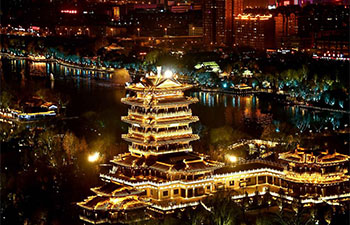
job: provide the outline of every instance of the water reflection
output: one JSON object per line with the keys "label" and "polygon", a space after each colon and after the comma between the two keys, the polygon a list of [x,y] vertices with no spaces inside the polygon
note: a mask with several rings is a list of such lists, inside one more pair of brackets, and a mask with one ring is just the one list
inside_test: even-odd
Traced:
{"label": "water reflection", "polygon": [[[334,130],[344,128],[349,122],[348,114],[337,113],[324,111],[314,111],[305,109],[295,106],[283,106],[268,99],[261,99],[257,96],[242,96],[222,94],[207,92],[192,92],[191,95],[199,99],[199,103],[192,106],[195,110],[198,109],[197,113],[200,117],[202,123],[211,127],[217,127],[226,125],[230,125],[234,126],[238,129],[250,129],[246,132],[254,132],[253,130],[255,125],[262,125],[271,124],[274,120],[277,127],[282,123],[286,122],[299,129],[300,132],[320,132],[324,130]],[[74,77],[75,79],[63,85],[74,85],[75,91],[82,94],[87,90],[90,91],[92,87],[96,85],[93,78],[98,78],[104,80],[111,80],[111,74],[98,72],[91,70],[87,70],[65,66],[57,63],[43,63],[37,62],[29,63],[24,60],[10,60],[10,72],[30,74],[32,76],[48,76],[53,73],[56,81],[50,85],[52,89],[59,92],[63,92],[66,90],[60,90],[60,87],[57,88],[57,81],[67,77]],[[103,86],[107,86],[107,84],[97,84]]]}
{"label": "water reflection", "polygon": [[10,62],[12,72],[20,72],[24,70],[29,70],[26,72],[32,76],[49,76],[50,73],[54,74],[55,77],[64,76],[82,77],[89,78],[96,78],[106,80],[110,80],[112,76],[109,72],[105,72],[97,71],[89,69],[83,69],[73,66],[68,66],[53,62],[45,63],[47,62],[31,62],[24,60],[9,60]]}
{"label": "water reflection", "polygon": [[[296,106],[283,106],[264,100],[264,104],[260,105],[260,100],[258,96],[243,96],[231,95],[207,92],[193,92],[191,95],[198,98],[201,110],[203,110],[208,113],[210,108],[215,108],[215,112],[211,117],[216,119],[216,124],[223,125],[227,124],[227,122],[217,116],[221,114],[221,108],[233,108],[233,116],[236,120],[241,122],[254,121],[254,123],[263,124],[263,125],[270,124],[274,121],[277,130],[280,123],[287,122],[298,128],[301,133],[306,132],[320,132],[324,130],[330,129],[334,130],[346,127],[349,122],[348,114],[345,114],[336,112],[318,111],[310,110]],[[237,126],[241,125],[236,123]]]}

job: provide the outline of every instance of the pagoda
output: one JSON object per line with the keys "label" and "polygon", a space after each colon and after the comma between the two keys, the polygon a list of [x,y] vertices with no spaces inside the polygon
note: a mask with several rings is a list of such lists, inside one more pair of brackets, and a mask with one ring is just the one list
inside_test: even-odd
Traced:
{"label": "pagoda", "polygon": [[[204,198],[213,191],[212,177],[216,169],[221,168],[223,164],[215,161],[209,160],[208,156],[194,152],[191,145],[192,141],[198,140],[199,136],[193,133],[190,124],[199,120],[197,116],[193,116],[189,105],[198,102],[197,98],[184,96],[184,91],[190,89],[192,85],[179,83],[173,76],[168,77],[159,74],[145,77],[139,83],[127,85],[126,89],[131,92],[129,96],[120,100],[125,104],[129,105],[128,115],[122,117],[122,121],[130,125],[127,134],[122,135],[123,139],[130,143],[127,153],[117,155],[110,162],[110,166],[107,172],[99,174],[108,187],[103,186],[91,189],[97,194],[77,204],[84,209],[81,219],[90,222],[110,222],[115,220],[117,212],[129,209],[146,207],[150,210],[159,213],[198,204],[200,199]],[[125,199],[126,195],[116,195],[111,193],[118,193],[121,185],[131,192],[127,195],[133,199],[132,204],[124,205],[122,200],[118,200],[118,208],[113,203],[118,198]],[[97,192],[97,190],[107,190],[108,193]]]}

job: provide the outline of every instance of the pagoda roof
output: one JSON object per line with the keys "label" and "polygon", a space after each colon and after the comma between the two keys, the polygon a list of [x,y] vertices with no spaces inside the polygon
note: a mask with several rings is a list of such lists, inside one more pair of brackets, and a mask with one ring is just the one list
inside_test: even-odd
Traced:
{"label": "pagoda roof", "polygon": [[347,161],[349,161],[350,157],[346,155],[335,152],[331,153],[328,152],[328,150],[313,150],[305,148],[299,146],[293,151],[291,151],[279,154],[279,159],[294,163],[309,164],[313,164],[317,166],[322,166],[331,165],[339,163],[343,163]]}
{"label": "pagoda roof", "polygon": [[266,168],[264,169],[270,169],[277,170],[282,172],[283,170],[283,166],[277,164],[260,161],[253,161],[255,162],[250,162],[239,164],[235,166],[226,166],[218,169],[214,171],[214,174],[223,174],[239,172],[244,171],[246,171],[260,169]]}
{"label": "pagoda roof", "polygon": [[220,165],[203,159],[192,162],[185,162],[187,161],[178,162],[175,164],[166,164],[161,162],[157,162],[153,165],[150,168],[164,172],[184,172],[191,173],[196,172],[211,171],[215,169],[220,167]]}
{"label": "pagoda roof", "polygon": [[167,144],[186,143],[200,139],[199,138],[199,136],[195,134],[190,134],[175,136],[167,137],[167,139],[148,140],[144,138],[140,137],[137,137],[130,134],[125,134],[121,136],[123,137],[122,138],[127,141],[139,144],[146,144],[150,146],[159,146]]}
{"label": "pagoda roof", "polygon": [[128,167],[135,167],[143,165],[145,161],[145,158],[140,156],[133,155],[133,154],[128,153],[126,154],[120,155],[120,156],[115,158],[112,160],[111,161],[112,163],[116,163],[116,164]]}
{"label": "pagoda roof", "polygon": [[130,116],[124,116],[122,117],[122,121],[130,124],[137,124],[144,127],[161,127],[166,126],[173,125],[177,126],[181,124],[185,124],[186,125],[193,122],[196,122],[200,119],[196,116],[185,116],[179,117],[169,118],[166,120],[156,120],[152,119],[144,122],[140,120],[139,120],[135,117],[128,115]]}
{"label": "pagoda roof", "polygon": [[165,99],[153,100],[148,103],[145,103],[145,100],[141,98],[133,97],[129,97],[125,98],[122,98],[121,101],[122,103],[134,106],[137,106],[147,108],[164,108],[173,107],[178,106],[176,107],[183,106],[187,106],[190,104],[198,102],[197,98],[190,97],[176,98],[169,98]]}
{"label": "pagoda roof", "polygon": [[157,92],[157,91],[161,92],[168,91],[185,90],[189,89],[193,86],[188,84],[183,84],[181,83],[173,77],[171,78],[166,78],[162,76],[147,76],[149,77],[142,78],[140,82],[139,83],[131,84],[130,85],[126,87],[126,89],[134,91],[152,91]]}
{"label": "pagoda roof", "polygon": [[82,202],[77,203],[77,205],[86,209],[92,210],[111,211],[118,211],[133,210],[135,209],[147,207],[149,205],[146,202],[139,200],[139,197],[135,195],[128,195],[130,196],[119,197],[97,196],[91,196],[86,199]]}
{"label": "pagoda roof", "polygon": [[142,192],[135,189],[133,187],[117,183],[109,182],[111,183],[106,183],[102,186],[93,188],[91,188],[92,191],[101,196],[119,197],[123,197],[129,195],[136,195],[142,193]]}
{"label": "pagoda roof", "polygon": [[124,166],[130,167],[143,166],[147,167],[164,172],[195,172],[213,170],[222,166],[221,164],[215,161],[208,160],[206,156],[197,153],[191,152],[174,152],[158,155],[150,156],[152,157],[137,156],[130,154],[126,154],[115,159],[110,161],[113,163]]}

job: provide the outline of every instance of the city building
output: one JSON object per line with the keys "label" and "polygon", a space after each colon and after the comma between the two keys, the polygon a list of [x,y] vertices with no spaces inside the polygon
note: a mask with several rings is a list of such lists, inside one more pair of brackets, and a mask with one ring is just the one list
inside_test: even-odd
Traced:
{"label": "city building", "polygon": [[346,40],[346,35],[348,35],[349,27],[349,10],[348,6],[344,5],[339,6],[333,5],[308,5],[303,7],[298,16],[298,34],[300,38],[300,48],[305,49],[310,49],[314,48],[314,43],[316,39],[325,37],[330,36],[345,36],[342,40]]}
{"label": "city building", "polygon": [[275,35],[274,26],[275,26],[273,18],[271,14],[266,15],[252,14],[241,14],[235,17],[235,44],[239,46],[247,46],[258,49],[275,48]]}
{"label": "city building", "polygon": [[275,28],[275,42],[276,48],[280,49],[281,48],[288,48],[286,49],[296,48],[299,46],[298,29],[298,18],[296,14],[292,13],[288,14],[283,13],[278,13],[278,15],[274,16]]}
{"label": "city building", "polygon": [[127,134],[122,135],[123,139],[130,143],[129,152],[115,156],[99,175],[106,184],[100,187],[90,189],[96,194],[77,204],[81,209],[81,220],[95,224],[100,223],[127,223],[131,221],[146,219],[164,214],[173,213],[186,207],[197,207],[202,199],[220,190],[235,190],[232,199],[239,201],[246,197],[251,198],[257,195],[262,196],[268,192],[276,198],[281,198],[288,202],[298,199],[303,205],[327,202],[332,203],[349,199],[349,176],[347,168],[350,156],[324,151],[308,150],[298,147],[295,151],[279,154],[280,161],[276,163],[264,160],[256,160],[237,163],[234,156],[229,157],[234,165],[213,161],[207,156],[197,153],[192,149],[191,142],[199,139],[198,135],[192,133],[190,123],[198,121],[198,117],[192,115],[189,105],[198,101],[196,98],[184,96],[184,91],[190,89],[191,85],[179,83],[168,70],[162,76],[159,69],[158,75],[147,76],[138,83],[131,84],[126,87],[130,94],[121,101],[130,106],[127,116],[123,116],[122,120],[130,125]]}
{"label": "city building", "polygon": [[203,13],[203,41],[208,44],[232,46],[233,42],[234,20],[234,15],[238,15],[238,14],[243,12],[243,0],[209,0],[204,2]]}
{"label": "city building", "polygon": [[317,58],[333,59],[342,60],[350,60],[350,54],[349,56],[350,51],[349,46],[349,33],[344,33],[341,35],[334,35],[323,36],[315,39],[313,48],[314,56]]}

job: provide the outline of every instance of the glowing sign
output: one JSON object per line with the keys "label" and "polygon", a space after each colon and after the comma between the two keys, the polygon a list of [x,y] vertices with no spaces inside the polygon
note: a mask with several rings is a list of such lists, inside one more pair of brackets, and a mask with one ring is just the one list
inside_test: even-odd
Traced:
{"label": "glowing sign", "polygon": [[68,14],[77,14],[77,10],[61,10],[61,13]]}

